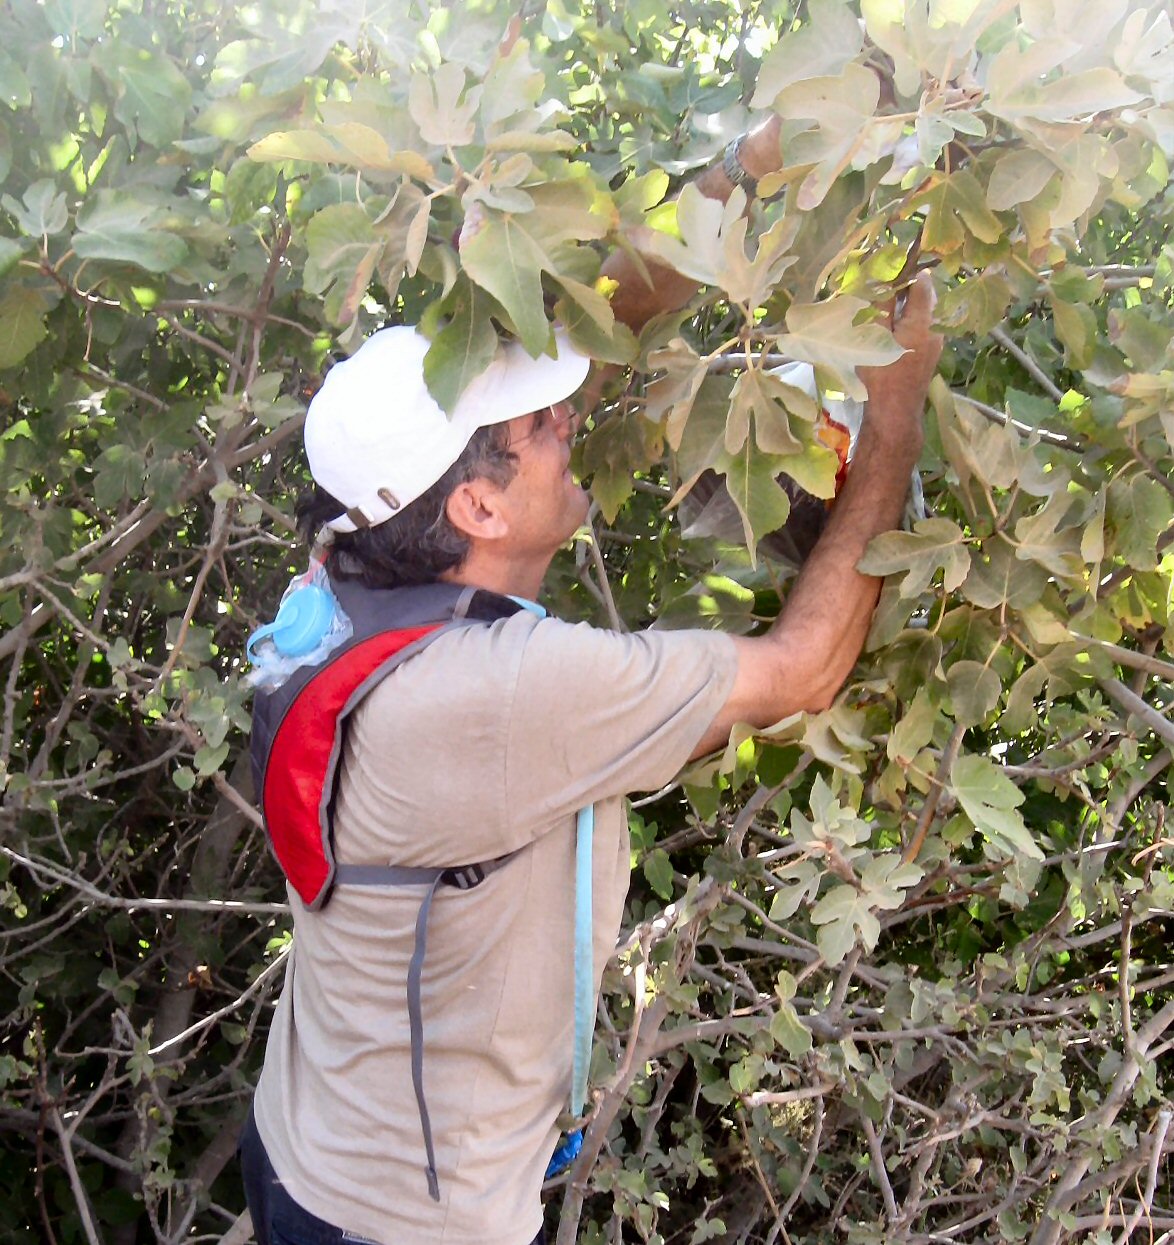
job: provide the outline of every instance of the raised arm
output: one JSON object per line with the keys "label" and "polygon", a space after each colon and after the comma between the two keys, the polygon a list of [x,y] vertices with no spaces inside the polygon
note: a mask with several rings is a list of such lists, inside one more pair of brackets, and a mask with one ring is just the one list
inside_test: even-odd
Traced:
{"label": "raised arm", "polygon": [[[626,239],[646,265],[647,277],[628,252],[616,249],[604,262],[601,273],[618,284],[610,302],[616,318],[637,332],[654,316],[683,307],[698,289],[698,283],[655,260],[648,246],[653,230],[641,226],[627,231]],[[780,118],[772,113],[741,139],[733,162],[752,183],[778,170],[782,164],[779,140]],[[705,196],[725,202],[733,192],[734,183],[727,174],[724,160],[698,174],[693,183]]]}
{"label": "raised arm", "polygon": [[935,292],[926,273],[910,287],[903,311],[895,320],[892,331],[907,353],[887,367],[860,370],[869,394],[857,448],[848,477],[832,509],[828,525],[793,586],[780,616],[766,636],[736,639],[739,668],[732,693],[694,754],[698,756],[723,745],[736,721],[765,727],[797,711],[819,711],[828,708],[854,665],[865,640],[879,594],[880,581],[855,569],[871,538],[898,525],[905,503],[911,472],[921,454],[924,401],[941,352],[942,340],[931,328]]}

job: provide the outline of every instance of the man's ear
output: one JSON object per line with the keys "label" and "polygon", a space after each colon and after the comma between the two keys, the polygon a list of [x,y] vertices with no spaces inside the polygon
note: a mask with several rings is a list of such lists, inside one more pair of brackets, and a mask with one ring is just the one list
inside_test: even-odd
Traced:
{"label": "man's ear", "polygon": [[491,541],[500,539],[508,534],[509,529],[500,487],[488,479],[477,477],[456,486],[449,495],[445,504],[446,517],[455,529],[473,541]]}

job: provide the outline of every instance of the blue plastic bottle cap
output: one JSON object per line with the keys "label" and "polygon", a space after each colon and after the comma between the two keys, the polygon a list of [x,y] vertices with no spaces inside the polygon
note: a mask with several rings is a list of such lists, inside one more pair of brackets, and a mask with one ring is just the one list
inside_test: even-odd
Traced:
{"label": "blue plastic bottle cap", "polygon": [[309,584],[301,587],[289,594],[281,606],[272,626],[271,637],[278,652],[284,656],[297,657],[312,652],[325,637],[332,623],[335,605],[333,596],[320,586]]}

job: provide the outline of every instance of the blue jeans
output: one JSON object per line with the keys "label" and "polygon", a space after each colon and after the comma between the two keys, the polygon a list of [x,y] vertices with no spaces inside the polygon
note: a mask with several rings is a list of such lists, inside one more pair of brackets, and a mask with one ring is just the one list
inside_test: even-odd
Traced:
{"label": "blue jeans", "polygon": [[[257,1245],[378,1245],[368,1238],[352,1233],[318,1218],[294,1201],[276,1175],[258,1133],[251,1108],[238,1147],[246,1198],[251,1214]],[[544,1233],[541,1229],[530,1245],[544,1245]],[[384,1245],[392,1245],[394,1227],[390,1226]]]}

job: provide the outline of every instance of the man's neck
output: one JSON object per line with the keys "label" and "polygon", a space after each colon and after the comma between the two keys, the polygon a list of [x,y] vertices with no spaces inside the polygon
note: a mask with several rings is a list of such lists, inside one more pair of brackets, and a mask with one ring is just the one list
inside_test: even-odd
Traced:
{"label": "man's neck", "polygon": [[518,597],[534,601],[538,598],[550,559],[546,559],[541,565],[522,564],[514,561],[502,562],[495,559],[479,557],[474,550],[460,566],[440,576],[443,580],[489,591],[505,596]]}

